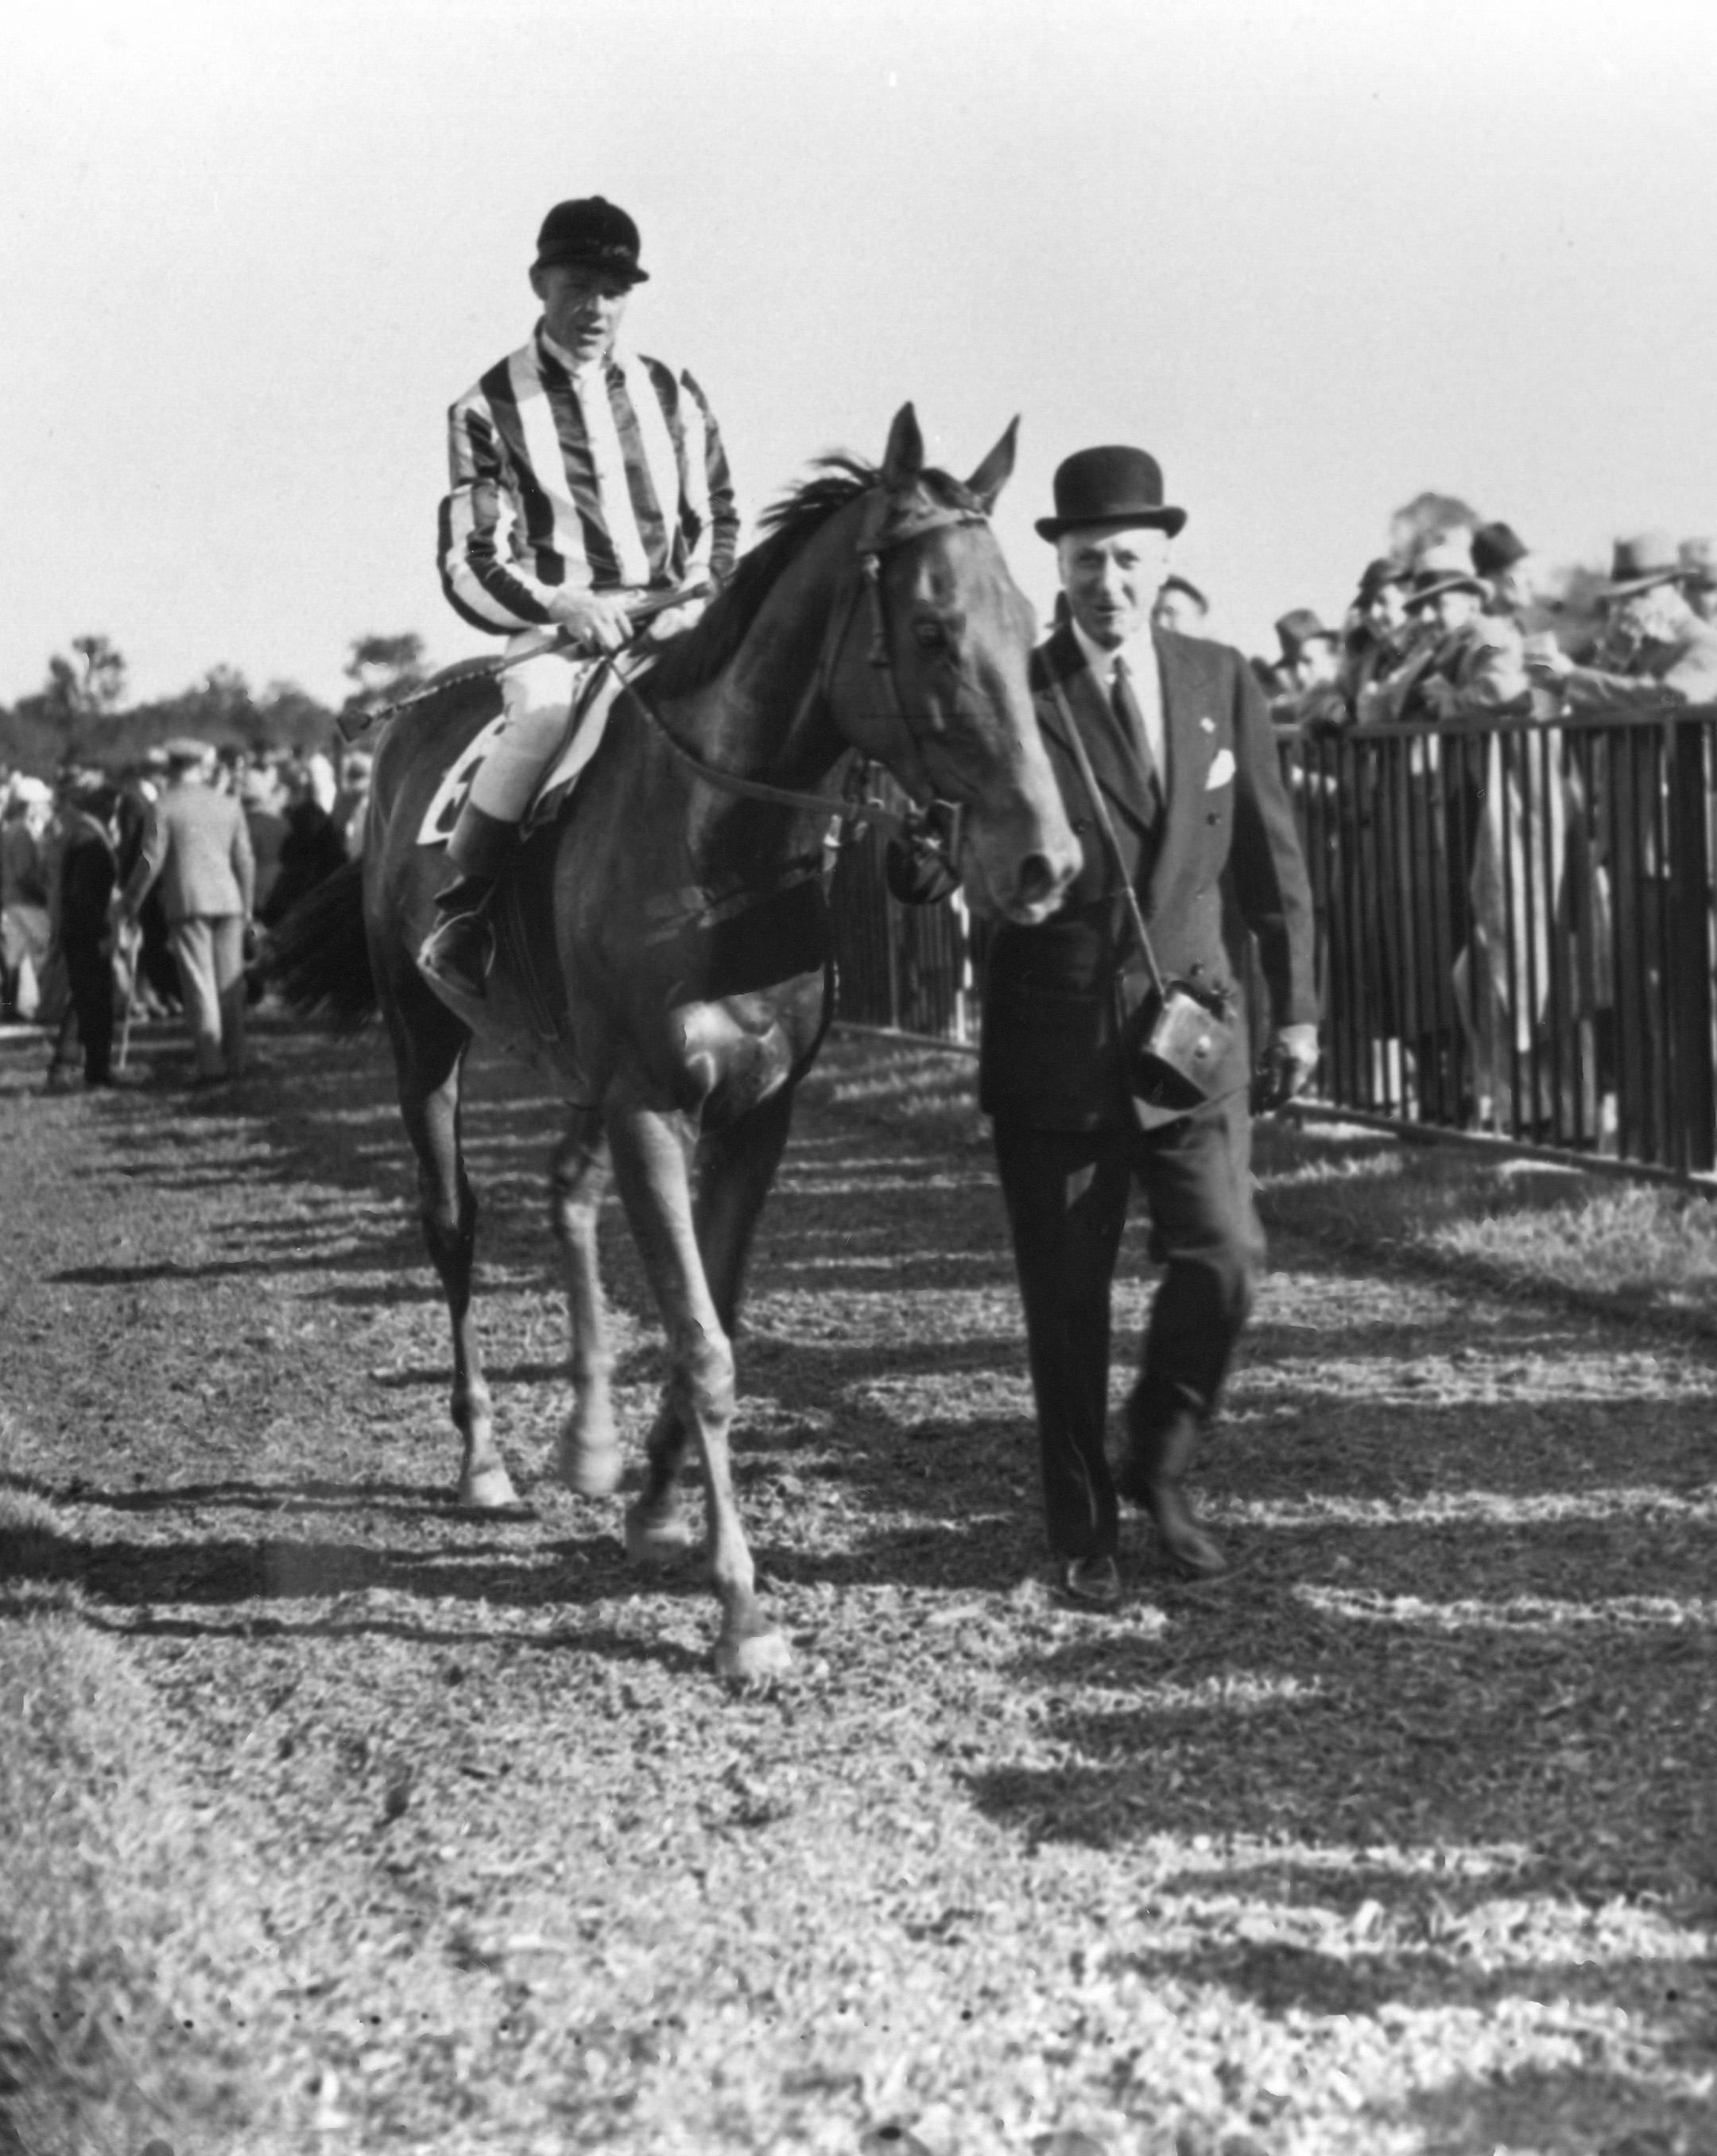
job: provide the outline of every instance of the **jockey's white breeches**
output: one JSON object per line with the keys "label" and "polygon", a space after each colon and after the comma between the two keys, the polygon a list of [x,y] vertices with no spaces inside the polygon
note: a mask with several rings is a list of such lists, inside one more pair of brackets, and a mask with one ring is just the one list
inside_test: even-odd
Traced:
{"label": "jockey's white breeches", "polygon": [[[565,737],[570,712],[595,662],[552,650],[525,660],[500,677],[506,721],[487,752],[473,783],[469,800],[472,806],[495,820],[516,824],[522,818],[540,778]],[[532,631],[511,641],[507,655],[540,633]]]}

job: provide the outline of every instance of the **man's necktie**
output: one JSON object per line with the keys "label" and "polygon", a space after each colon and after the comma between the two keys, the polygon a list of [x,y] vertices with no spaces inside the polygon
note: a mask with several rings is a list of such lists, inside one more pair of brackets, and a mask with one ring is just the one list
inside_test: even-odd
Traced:
{"label": "man's necktie", "polygon": [[1117,655],[1113,665],[1112,706],[1123,731],[1134,746],[1146,778],[1147,794],[1154,813],[1161,814],[1164,803],[1161,779],[1137,701],[1130,685],[1130,669],[1125,659]]}

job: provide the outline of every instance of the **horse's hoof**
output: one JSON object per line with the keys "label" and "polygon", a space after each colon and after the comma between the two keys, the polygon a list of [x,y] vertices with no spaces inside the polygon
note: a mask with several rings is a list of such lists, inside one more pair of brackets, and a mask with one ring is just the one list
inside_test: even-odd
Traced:
{"label": "horse's hoof", "polygon": [[772,1629],[735,1636],[724,1633],[715,1650],[715,1666],[719,1677],[738,1685],[763,1684],[786,1675],[792,1666],[792,1653],[783,1634]]}
{"label": "horse's hoof", "polygon": [[505,1467],[498,1462],[473,1471],[469,1471],[461,1475],[455,1502],[459,1510],[488,1512],[506,1509],[524,1511]]}
{"label": "horse's hoof", "polygon": [[557,1471],[562,1484],[574,1494],[588,1498],[602,1498],[611,1495],[619,1487],[624,1471],[623,1456],[618,1444],[593,1445],[566,1435],[561,1438],[557,1454]]}
{"label": "horse's hoof", "polygon": [[628,1508],[624,1527],[628,1558],[636,1563],[669,1564],[679,1561],[693,1545],[694,1532],[676,1498],[651,1507],[641,1499]]}

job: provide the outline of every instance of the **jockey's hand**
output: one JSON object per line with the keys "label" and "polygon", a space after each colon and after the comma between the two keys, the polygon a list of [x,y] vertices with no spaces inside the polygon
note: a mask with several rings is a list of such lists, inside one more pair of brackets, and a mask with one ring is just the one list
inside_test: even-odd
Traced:
{"label": "jockey's hand", "polygon": [[645,626],[645,639],[651,641],[664,641],[689,629],[700,619],[709,603],[708,596],[702,596],[668,609],[653,617]]}
{"label": "jockey's hand", "polygon": [[1263,1114],[1279,1108],[1304,1089],[1318,1065],[1320,1051],[1315,1024],[1302,1024],[1279,1027],[1271,1042],[1253,1095],[1253,1110]]}
{"label": "jockey's hand", "polygon": [[623,599],[617,594],[582,592],[558,596],[551,605],[556,622],[571,632],[572,639],[591,650],[607,654],[619,651],[630,639],[633,630]]}

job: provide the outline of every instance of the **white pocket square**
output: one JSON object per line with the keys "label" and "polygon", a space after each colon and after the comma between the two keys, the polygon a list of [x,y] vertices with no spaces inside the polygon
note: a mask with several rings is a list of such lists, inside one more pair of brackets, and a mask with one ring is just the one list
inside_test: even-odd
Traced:
{"label": "white pocket square", "polygon": [[1211,762],[1206,783],[1207,791],[1230,783],[1234,776],[1235,762],[1232,750],[1222,747]]}

